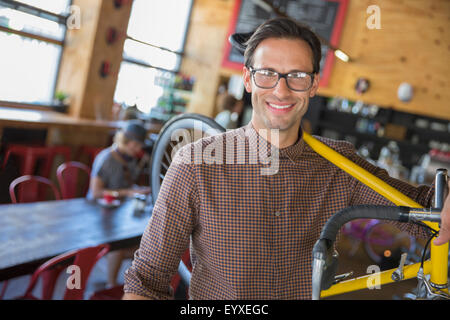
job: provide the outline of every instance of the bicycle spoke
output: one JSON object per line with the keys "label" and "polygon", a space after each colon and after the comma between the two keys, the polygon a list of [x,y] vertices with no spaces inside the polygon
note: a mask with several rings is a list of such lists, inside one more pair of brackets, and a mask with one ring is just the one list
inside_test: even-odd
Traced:
{"label": "bicycle spoke", "polygon": [[[187,144],[194,142],[191,138],[201,138],[207,135],[203,134],[208,130],[220,132],[225,132],[225,130],[212,119],[201,115],[193,114],[185,114],[173,118],[164,125],[164,129],[160,132],[158,140],[156,140],[151,165],[152,170],[151,174],[152,198],[156,201],[163,178],[164,179],[171,164],[174,151]],[[195,120],[201,123],[201,129],[195,136],[194,134],[198,125],[194,124]],[[176,133],[177,139],[172,141],[171,137]]]}
{"label": "bicycle spoke", "polygon": [[170,157],[167,153],[167,151],[166,152],[165,150],[164,155],[165,158],[170,165],[171,162]]}

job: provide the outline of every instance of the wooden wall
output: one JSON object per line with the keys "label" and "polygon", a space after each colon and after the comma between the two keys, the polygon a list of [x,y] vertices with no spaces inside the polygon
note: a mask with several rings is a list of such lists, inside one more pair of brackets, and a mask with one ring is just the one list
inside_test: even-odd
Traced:
{"label": "wooden wall", "polygon": [[[354,100],[358,99],[408,112],[433,116],[450,120],[450,0],[393,0],[389,1],[373,0],[350,0],[346,19],[340,43],[340,47],[352,57],[355,61],[351,63],[344,63],[338,60],[334,66],[328,87],[320,89],[319,93],[328,96],[340,95]],[[368,29],[365,22],[369,16],[366,12],[367,7],[374,4],[380,7],[381,29]],[[414,87],[414,97],[410,102],[404,103],[397,98],[397,89],[401,82],[409,82]],[[360,96],[353,90],[356,80],[360,77],[367,77],[371,82],[371,90]]]}
{"label": "wooden wall", "polygon": [[194,76],[196,79],[193,96],[188,107],[188,111],[202,114],[210,116],[214,116],[215,101],[221,73],[221,65],[223,50],[234,3],[234,0],[194,0],[185,48],[185,56],[182,61],[181,72]]}
{"label": "wooden wall", "polygon": [[[123,47],[131,9],[131,2],[126,2],[119,8],[115,8],[113,0],[75,0],[73,4],[79,6],[81,10],[81,27],[77,29],[69,29],[67,33],[67,39],[62,59],[60,73],[56,90],[60,90],[70,93],[71,101],[68,114],[76,118],[104,120],[109,120],[111,116],[111,111],[116,84],[122,58]],[[109,28],[115,28],[121,36],[118,37],[117,41],[111,44],[107,43],[106,36]],[[110,63],[110,74],[105,77],[100,76],[101,64],[106,61]]]}
{"label": "wooden wall", "polygon": [[[319,89],[319,94],[327,96],[342,96],[354,100],[360,99],[367,103],[374,103],[384,107],[392,107],[398,110],[441,118],[450,119],[450,31],[450,0],[349,0],[349,5],[341,37],[340,47],[355,60],[351,63],[345,63],[336,59],[328,87]],[[224,42],[226,38],[234,2],[233,0],[194,0],[194,3],[186,46],[186,56],[182,65],[182,71],[195,76],[197,80],[194,89],[194,97],[190,105],[189,111],[210,115],[214,115],[214,102],[220,78],[241,72],[228,70],[221,67]],[[368,30],[366,22],[370,15],[366,12],[368,5],[376,5],[380,6],[381,29]],[[412,84],[415,92],[413,99],[407,103],[400,102],[397,98],[397,91],[399,84],[406,81]],[[357,95],[353,88],[358,77],[367,77],[371,82],[371,89],[363,95]]]}

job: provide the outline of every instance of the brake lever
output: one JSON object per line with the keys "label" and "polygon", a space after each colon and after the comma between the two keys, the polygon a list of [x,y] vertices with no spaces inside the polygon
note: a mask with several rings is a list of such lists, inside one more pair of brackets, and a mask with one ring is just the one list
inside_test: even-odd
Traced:
{"label": "brake lever", "polygon": [[354,274],[354,272],[352,271],[339,275],[335,276],[333,283],[333,285],[343,281],[345,280]]}
{"label": "brake lever", "polygon": [[400,281],[404,279],[404,275],[403,271],[406,259],[408,254],[407,253],[403,253],[401,256],[399,267],[393,272],[391,276],[392,280],[396,281],[396,282]]}

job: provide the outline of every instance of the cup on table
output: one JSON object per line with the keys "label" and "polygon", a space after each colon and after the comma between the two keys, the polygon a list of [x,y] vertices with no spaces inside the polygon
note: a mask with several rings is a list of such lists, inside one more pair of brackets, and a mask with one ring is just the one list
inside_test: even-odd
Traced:
{"label": "cup on table", "polygon": [[117,200],[118,196],[118,192],[116,191],[106,191],[103,193],[103,197],[105,201],[105,203],[109,204],[113,203],[113,201]]}

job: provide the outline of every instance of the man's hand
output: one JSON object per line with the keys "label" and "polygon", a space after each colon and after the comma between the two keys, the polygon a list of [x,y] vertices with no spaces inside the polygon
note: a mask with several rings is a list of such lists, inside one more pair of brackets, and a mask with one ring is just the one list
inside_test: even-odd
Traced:
{"label": "man's hand", "polygon": [[[438,238],[435,239],[433,243],[436,245],[441,245],[447,243],[450,239],[450,192],[446,197],[441,214],[441,224]],[[450,188],[450,180],[449,182],[449,190]]]}
{"label": "man's hand", "polygon": [[147,195],[145,194],[150,194],[151,192],[151,188],[149,187],[144,186],[141,186],[133,188],[133,192],[136,193],[143,194]]}

